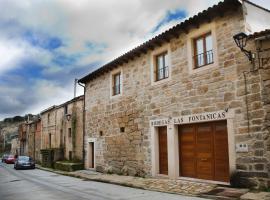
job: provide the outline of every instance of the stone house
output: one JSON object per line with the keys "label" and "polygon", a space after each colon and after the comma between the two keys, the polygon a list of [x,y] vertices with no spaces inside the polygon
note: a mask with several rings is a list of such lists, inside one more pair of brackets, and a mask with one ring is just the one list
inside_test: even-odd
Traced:
{"label": "stone house", "polygon": [[11,152],[9,152],[13,155],[19,155],[20,149],[20,144],[19,139],[20,138],[16,137],[12,139],[11,142]]}
{"label": "stone house", "polygon": [[[80,79],[79,82],[85,84],[85,130],[84,147],[86,152],[85,159],[85,166],[100,171],[130,175],[164,177],[175,179],[200,180],[217,183],[228,184],[234,180],[242,186],[255,187],[269,187],[270,166],[269,111],[269,72],[259,67],[259,50],[255,47],[260,42],[254,32],[270,27],[269,20],[270,12],[248,1],[226,0],[203,11],[155,37],[103,66],[97,70]],[[251,63],[241,50],[237,47],[233,37],[240,32],[244,32],[250,35],[246,48],[252,51]]]}
{"label": "stone house", "polygon": [[41,120],[39,117],[37,120],[36,118],[35,125],[35,133],[34,144],[35,142],[34,147],[35,151],[34,158],[36,162],[40,163],[41,161],[41,152],[40,154],[41,146]]}
{"label": "stone house", "polygon": [[39,116],[35,116],[32,120],[26,123],[27,128],[26,129],[26,137],[27,137],[26,141],[27,151],[26,155],[30,156],[31,157],[36,161],[39,162],[41,161],[40,158],[41,157],[40,152],[40,144],[41,140],[40,136],[41,128],[40,124],[41,124]]}
{"label": "stone house", "polygon": [[18,130],[19,134],[19,138],[20,146],[19,155],[27,155],[28,149],[27,144],[27,140],[26,142],[27,138],[27,127],[25,121],[23,124],[22,122],[19,126]]}
{"label": "stone house", "polygon": [[84,100],[83,96],[79,96],[58,106],[53,106],[41,112],[41,149],[62,149],[62,154],[59,159],[76,160],[83,160],[83,100]]}

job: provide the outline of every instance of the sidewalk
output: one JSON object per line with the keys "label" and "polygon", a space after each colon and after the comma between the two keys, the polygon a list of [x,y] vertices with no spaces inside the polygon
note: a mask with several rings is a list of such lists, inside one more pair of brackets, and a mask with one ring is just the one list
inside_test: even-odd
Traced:
{"label": "sidewalk", "polygon": [[130,187],[148,190],[170,193],[186,195],[187,196],[192,196],[203,197],[212,199],[227,200],[235,200],[239,199],[244,200],[270,200],[270,193],[263,192],[257,193],[253,193],[246,189],[237,189],[226,187],[221,187],[217,185],[208,183],[204,183],[182,180],[161,179],[153,178],[144,178],[129,176],[124,176],[113,174],[104,174],[89,170],[81,170],[73,172],[68,172],[60,171],[42,167],[37,165],[37,168],[44,170],[49,171],[60,174],[80,178],[85,180],[102,182],[120,185]]}

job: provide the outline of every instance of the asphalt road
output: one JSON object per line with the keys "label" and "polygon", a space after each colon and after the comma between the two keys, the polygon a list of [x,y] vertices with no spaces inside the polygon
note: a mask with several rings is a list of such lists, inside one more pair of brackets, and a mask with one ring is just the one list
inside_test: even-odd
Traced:
{"label": "asphalt road", "polygon": [[200,198],[190,197],[183,196],[150,191],[119,186],[117,185],[103,183],[90,181],[85,181],[81,179],[65,176],[37,169],[33,170],[17,170],[13,169],[13,165],[8,165],[0,162],[0,200],[87,200],[85,199],[94,200],[204,200]]}

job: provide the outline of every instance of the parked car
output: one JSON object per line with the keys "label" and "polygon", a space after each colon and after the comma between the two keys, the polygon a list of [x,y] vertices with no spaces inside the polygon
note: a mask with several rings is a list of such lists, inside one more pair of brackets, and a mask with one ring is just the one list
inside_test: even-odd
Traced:
{"label": "parked car", "polygon": [[5,159],[5,163],[8,164],[14,164],[16,159],[15,156],[11,155],[9,155],[8,158]]}
{"label": "parked car", "polygon": [[2,157],[2,162],[6,162],[5,161],[8,157],[9,155],[8,154],[4,154]]}
{"label": "parked car", "polygon": [[18,157],[15,162],[14,167],[14,169],[35,169],[35,164],[34,160],[30,157],[26,156],[18,156]]}

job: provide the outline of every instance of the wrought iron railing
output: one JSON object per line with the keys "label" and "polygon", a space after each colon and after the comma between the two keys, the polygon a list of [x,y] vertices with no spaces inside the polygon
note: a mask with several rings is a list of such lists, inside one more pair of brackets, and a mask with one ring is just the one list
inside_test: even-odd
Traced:
{"label": "wrought iron railing", "polygon": [[156,79],[158,81],[168,78],[169,74],[169,70],[168,66],[161,68],[157,70]]}
{"label": "wrought iron railing", "polygon": [[121,84],[119,84],[114,86],[113,87],[113,95],[117,95],[120,94],[121,88]]}
{"label": "wrought iron railing", "polygon": [[195,68],[199,68],[204,66],[207,65],[212,64],[214,62],[213,57],[213,50],[208,50],[210,51],[207,51],[203,53],[196,55],[194,57]]}

